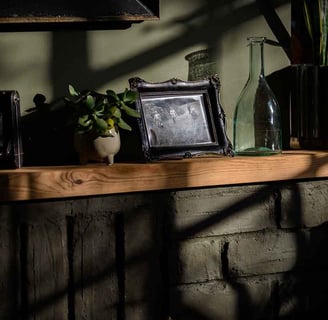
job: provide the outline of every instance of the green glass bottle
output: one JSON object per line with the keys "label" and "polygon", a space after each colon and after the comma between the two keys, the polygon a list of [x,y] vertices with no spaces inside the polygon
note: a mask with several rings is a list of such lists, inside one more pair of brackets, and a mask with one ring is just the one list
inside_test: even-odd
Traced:
{"label": "green glass bottle", "polygon": [[282,138],[280,108],[277,101],[265,78],[264,71],[264,65],[263,46],[266,41],[266,37],[251,37],[247,39],[249,42],[249,77],[238,99],[234,116],[234,133],[233,144],[235,155],[259,156],[279,154],[282,152]]}

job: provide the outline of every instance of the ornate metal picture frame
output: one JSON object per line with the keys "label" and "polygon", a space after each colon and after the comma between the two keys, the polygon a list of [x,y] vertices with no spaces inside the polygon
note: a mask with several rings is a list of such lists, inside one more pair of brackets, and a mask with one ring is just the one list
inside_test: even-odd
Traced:
{"label": "ornate metal picture frame", "polygon": [[147,161],[167,159],[187,158],[205,156],[232,156],[233,154],[231,143],[226,134],[225,127],[225,115],[219,99],[220,82],[218,76],[212,76],[205,80],[193,81],[184,81],[174,78],[164,82],[158,83],[151,83],[139,78],[133,78],[129,79],[130,89],[139,92],[139,97],[136,103],[136,108],[140,113],[142,117],[138,120],[141,136],[143,153]]}

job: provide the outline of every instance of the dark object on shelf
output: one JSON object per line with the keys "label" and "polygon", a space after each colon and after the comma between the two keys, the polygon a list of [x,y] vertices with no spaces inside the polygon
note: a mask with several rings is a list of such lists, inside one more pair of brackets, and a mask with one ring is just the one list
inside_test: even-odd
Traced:
{"label": "dark object on shelf", "polygon": [[84,2],[73,0],[20,0],[16,1],[8,0],[2,0],[0,4],[0,31],[47,31],[72,29],[76,30],[117,29],[125,29],[131,26],[132,23],[137,23],[146,20],[155,20],[159,19],[159,0],[101,0],[97,1],[96,5],[92,5],[88,2]]}
{"label": "dark object on shelf", "polygon": [[67,165],[78,164],[78,158],[74,148],[74,127],[71,122],[73,111],[67,106],[62,98],[56,100],[50,103],[46,103],[46,98],[41,94],[36,94],[33,100],[36,107],[28,109],[29,113],[21,117],[22,131],[22,137],[24,152],[24,165],[29,166]]}
{"label": "dark object on shelf", "polygon": [[326,149],[328,146],[328,128],[326,122],[328,115],[328,111],[327,106],[328,102],[327,83],[328,79],[327,38],[327,27],[325,23],[325,19],[320,18],[326,16],[327,10],[327,1],[323,1],[324,6],[320,6],[318,1],[303,1],[291,0],[291,17],[292,21],[291,26],[292,41],[291,78],[291,108],[290,112],[291,120],[291,139],[293,142],[292,148],[313,149]]}
{"label": "dark object on shelf", "polygon": [[136,107],[140,114],[139,125],[141,134],[144,157],[148,161],[167,159],[177,159],[206,156],[233,156],[232,146],[225,132],[225,115],[219,99],[219,94],[220,82],[218,76],[212,76],[207,79],[196,81],[184,81],[174,78],[164,82],[158,83],[150,83],[138,78],[133,78],[129,79],[131,89],[138,91],[139,97],[136,103]]}
{"label": "dark object on shelf", "polygon": [[21,137],[20,114],[20,101],[18,92],[13,90],[6,91],[0,91],[0,168],[18,168],[22,167],[23,161],[23,155]]}
{"label": "dark object on shelf", "polygon": [[297,144],[293,148],[312,149],[326,149],[328,146],[328,128],[327,124],[328,112],[327,106],[328,102],[327,84],[328,78],[328,67],[309,64],[291,65],[292,75],[291,108],[291,136]]}

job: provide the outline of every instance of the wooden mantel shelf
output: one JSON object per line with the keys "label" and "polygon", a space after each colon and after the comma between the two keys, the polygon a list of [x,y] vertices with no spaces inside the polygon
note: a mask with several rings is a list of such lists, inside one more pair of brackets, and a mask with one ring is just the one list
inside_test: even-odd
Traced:
{"label": "wooden mantel shelf", "polygon": [[0,170],[0,202],[42,199],[48,199],[134,192],[214,186],[244,184],[313,178],[328,178],[328,151],[299,151],[286,151],[281,155],[262,157],[241,157],[199,158],[179,160],[172,160],[149,163],[116,163],[111,166],[107,166],[103,164],[82,166],[34,167],[26,167],[10,170]]}

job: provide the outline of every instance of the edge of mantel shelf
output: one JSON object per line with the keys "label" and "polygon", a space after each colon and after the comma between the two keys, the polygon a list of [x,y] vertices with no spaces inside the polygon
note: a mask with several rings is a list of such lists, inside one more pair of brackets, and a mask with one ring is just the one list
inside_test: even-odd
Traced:
{"label": "edge of mantel shelf", "polygon": [[35,167],[26,167],[10,170],[0,170],[0,202],[49,199],[136,192],[160,190],[246,184],[317,178],[328,178],[328,151],[310,151],[299,150],[295,151],[286,151],[280,155],[261,157],[234,157],[198,158],[178,160],[168,160],[149,163],[114,163],[111,167],[102,164],[81,166]]}

